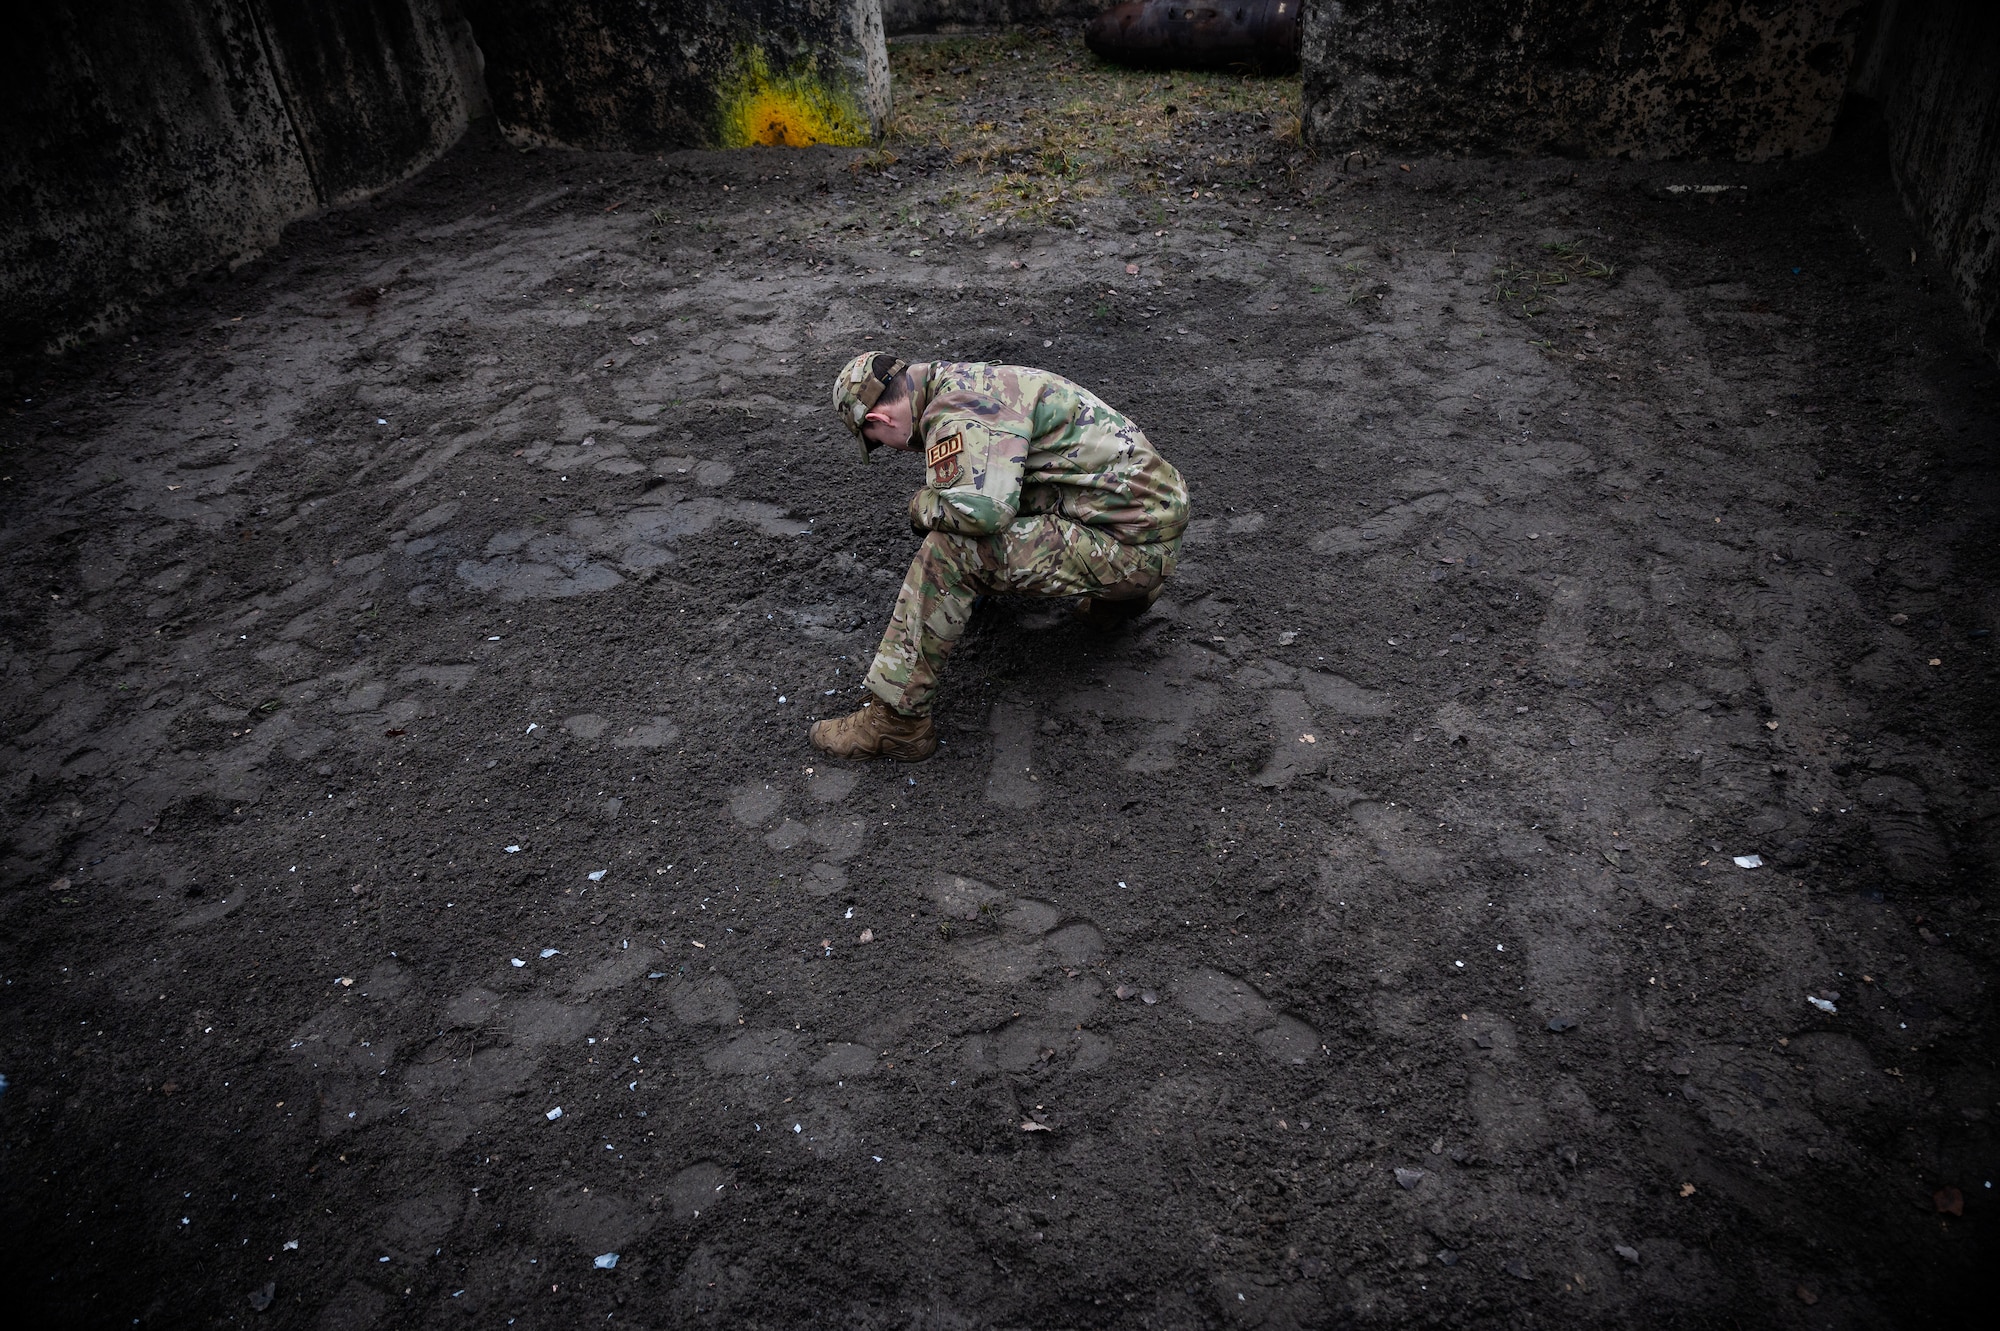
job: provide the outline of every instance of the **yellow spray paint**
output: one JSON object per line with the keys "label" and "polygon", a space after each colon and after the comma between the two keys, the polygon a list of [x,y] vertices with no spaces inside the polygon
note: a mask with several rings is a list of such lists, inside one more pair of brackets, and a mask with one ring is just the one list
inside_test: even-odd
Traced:
{"label": "yellow spray paint", "polygon": [[737,72],[719,88],[719,140],[723,147],[836,145],[857,146],[873,141],[868,120],[849,96],[820,82],[810,61],[800,72],[774,76],[762,51],[753,48],[738,60]]}

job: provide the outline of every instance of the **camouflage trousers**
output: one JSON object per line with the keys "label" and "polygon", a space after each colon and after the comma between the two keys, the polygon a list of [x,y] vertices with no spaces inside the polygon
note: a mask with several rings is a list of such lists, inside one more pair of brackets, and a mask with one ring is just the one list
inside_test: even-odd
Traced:
{"label": "camouflage trousers", "polygon": [[869,689],[892,706],[907,712],[928,714],[945,659],[966,628],[976,596],[989,592],[1054,597],[1089,596],[1110,600],[1153,599],[1177,562],[1182,538],[1140,545],[1122,543],[1100,530],[1056,515],[1019,516],[1003,533],[978,538],[936,531],[927,534],[903,583],[891,619],[866,679]]}

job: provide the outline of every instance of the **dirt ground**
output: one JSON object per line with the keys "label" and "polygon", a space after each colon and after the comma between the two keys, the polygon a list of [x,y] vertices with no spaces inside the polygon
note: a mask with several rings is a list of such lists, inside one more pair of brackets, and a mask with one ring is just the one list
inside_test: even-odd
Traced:
{"label": "dirt ground", "polygon": [[[0,895],[0,1112],[9,1303],[35,1326],[1123,1327],[1932,1325],[1968,1305],[1994,1257],[1994,1019],[1996,382],[1866,148],[1767,167],[1311,158],[1296,142],[1296,84],[1105,71],[1070,38],[1016,35],[896,46],[901,120],[885,149],[585,157],[475,140],[395,195],[294,228],[278,253],[163,304],[120,340],[14,378],[5,430],[5,893]],[[909,554],[910,458],[860,465],[825,405],[832,372],[858,348],[1046,365],[1124,408],[1189,478],[1197,517],[1166,601],[1127,633],[1093,637],[1044,604],[987,605],[947,673],[938,757],[917,768],[816,762],[808,721],[850,707]]]}

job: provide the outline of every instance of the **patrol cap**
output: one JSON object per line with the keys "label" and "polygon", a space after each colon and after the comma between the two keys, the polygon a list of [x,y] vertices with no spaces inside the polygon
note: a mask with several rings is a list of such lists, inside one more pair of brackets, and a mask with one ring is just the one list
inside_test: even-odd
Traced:
{"label": "patrol cap", "polygon": [[850,360],[837,377],[833,392],[833,407],[840,419],[861,444],[864,461],[877,445],[866,440],[862,433],[866,416],[895,377],[907,368],[908,363],[885,352],[863,352]]}

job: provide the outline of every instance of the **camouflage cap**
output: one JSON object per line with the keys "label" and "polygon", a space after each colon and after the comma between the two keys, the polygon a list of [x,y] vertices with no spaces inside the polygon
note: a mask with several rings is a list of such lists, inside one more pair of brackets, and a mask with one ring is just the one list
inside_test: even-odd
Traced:
{"label": "camouflage cap", "polygon": [[876,446],[862,435],[866,415],[879,399],[891,381],[907,367],[909,363],[884,352],[863,352],[850,360],[837,377],[833,391],[833,407],[840,419],[861,444],[864,461]]}

